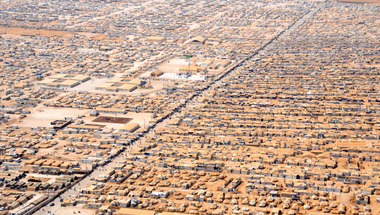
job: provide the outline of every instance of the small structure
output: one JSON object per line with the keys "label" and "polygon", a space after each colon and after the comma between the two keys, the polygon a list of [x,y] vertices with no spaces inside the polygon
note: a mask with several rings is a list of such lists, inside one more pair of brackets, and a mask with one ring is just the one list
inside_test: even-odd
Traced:
{"label": "small structure", "polygon": [[125,125],[120,129],[119,130],[123,132],[126,132],[131,133],[135,131],[140,127],[138,123],[128,123]]}
{"label": "small structure", "polygon": [[360,194],[356,195],[356,197],[355,202],[359,204],[369,204],[370,198],[369,200],[369,196],[363,194]]}
{"label": "small structure", "polygon": [[205,67],[195,66],[188,66],[184,65],[180,67],[179,70],[181,72],[204,72],[206,68]]}
{"label": "small structure", "polygon": [[154,42],[162,42],[166,39],[164,37],[152,36],[148,37],[147,36],[147,41]]}
{"label": "small structure", "polygon": [[71,120],[56,120],[52,122],[49,124],[53,125],[53,129],[62,129],[64,128],[72,122]]}
{"label": "small structure", "polygon": [[138,79],[134,79],[130,80],[130,79],[117,78],[113,78],[104,83],[99,85],[94,89],[99,90],[101,90],[113,92],[131,92],[138,88],[137,87],[141,85],[141,81]]}
{"label": "small structure", "polygon": [[95,117],[99,115],[99,113],[96,109],[94,112],[93,110],[90,114],[90,116]]}
{"label": "small structure", "polygon": [[71,88],[76,86],[91,79],[89,76],[83,75],[74,75],[62,74],[58,74],[53,76],[52,76],[37,83],[37,85],[45,86],[55,88]]}
{"label": "small structure", "polygon": [[102,45],[99,49],[99,51],[110,51],[113,49],[111,47],[103,46]]}
{"label": "small structure", "polygon": [[189,44],[196,45],[201,45],[205,43],[206,39],[201,36],[197,36],[193,38],[188,41]]}
{"label": "small structure", "polygon": [[160,70],[158,69],[154,71],[151,73],[151,76],[156,77],[163,75],[163,72]]}

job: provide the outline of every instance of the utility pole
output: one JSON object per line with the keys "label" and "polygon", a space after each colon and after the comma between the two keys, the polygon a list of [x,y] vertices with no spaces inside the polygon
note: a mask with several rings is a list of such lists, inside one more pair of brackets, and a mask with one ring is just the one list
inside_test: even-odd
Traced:
{"label": "utility pole", "polygon": [[192,56],[193,55],[183,55],[189,60],[188,69],[189,74],[191,72],[190,69],[191,60],[190,60]]}

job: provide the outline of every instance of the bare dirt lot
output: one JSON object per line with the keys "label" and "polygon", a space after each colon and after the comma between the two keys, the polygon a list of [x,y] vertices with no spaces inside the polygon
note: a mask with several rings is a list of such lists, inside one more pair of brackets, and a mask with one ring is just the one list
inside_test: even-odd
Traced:
{"label": "bare dirt lot", "polygon": [[85,115],[91,112],[92,111],[88,109],[62,108],[57,108],[45,107],[40,111],[38,111],[31,114],[20,122],[14,123],[22,127],[34,127],[38,126],[51,127],[50,122],[51,122],[58,119],[62,119],[65,117],[76,117],[80,115]]}
{"label": "bare dirt lot", "polygon": [[62,36],[67,36],[72,32],[66,31],[56,31],[52,30],[34,29],[29,29],[14,27],[0,27],[0,32],[3,33],[3,32],[9,34],[19,35],[23,34],[28,35],[32,35],[39,34],[43,36],[55,36],[53,35]]}
{"label": "bare dirt lot", "polygon": [[[23,34],[28,35],[34,35],[39,34],[42,36],[62,36],[64,37],[73,36],[72,32],[68,31],[49,30],[39,29],[24,28],[14,27],[6,27],[0,26],[0,33],[4,33],[8,34],[19,35]],[[85,33],[80,33],[78,34],[84,35],[88,37],[101,37],[102,35],[103,34]]]}
{"label": "bare dirt lot", "polygon": [[[87,209],[83,209],[83,205],[81,204],[80,204],[76,206],[64,207],[60,207],[55,213],[55,215],[62,215],[75,214],[88,215],[92,215],[96,214],[96,211],[94,210]],[[80,211],[80,213],[77,212]]]}
{"label": "bare dirt lot", "polygon": [[172,73],[177,73],[179,72],[179,68],[184,65],[188,65],[189,63],[185,60],[187,59],[173,59],[168,62],[165,62],[159,65],[158,68],[159,69],[162,71]]}
{"label": "bare dirt lot", "polygon": [[94,121],[93,119],[93,122],[97,122],[114,123],[125,124],[129,122],[134,119],[129,118],[115,117],[103,116],[99,116],[101,117],[97,117]]}

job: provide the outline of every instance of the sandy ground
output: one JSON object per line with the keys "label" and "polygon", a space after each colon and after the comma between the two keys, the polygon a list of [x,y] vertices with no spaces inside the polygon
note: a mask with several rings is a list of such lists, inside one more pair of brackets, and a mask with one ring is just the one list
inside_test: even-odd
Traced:
{"label": "sandy ground", "polygon": [[140,75],[139,77],[145,77],[143,78],[151,77],[151,71],[147,72],[145,72]]}
{"label": "sandy ground", "polygon": [[187,63],[186,59],[172,59],[171,61],[170,59],[170,64],[187,65],[188,65],[188,61]]}
{"label": "sandy ground", "polygon": [[192,24],[189,28],[189,30],[191,30],[199,28],[201,26],[197,23]]}
{"label": "sandy ground", "polygon": [[177,73],[179,72],[179,68],[184,65],[188,65],[189,64],[186,59],[171,59],[169,63],[166,61],[158,66],[158,70],[159,69],[164,72],[173,73]]}
{"label": "sandy ground", "polygon": [[[82,204],[78,204],[77,206],[61,207],[53,214],[58,215],[63,215],[74,214],[74,211],[76,214],[87,215],[95,215],[96,211],[96,210],[87,209],[83,209],[84,205]],[[80,211],[80,213],[77,212]]]}
{"label": "sandy ground", "polygon": [[64,119],[64,117],[76,117],[79,115],[84,115],[89,114],[92,110],[87,109],[65,108],[59,108],[45,107],[39,113],[38,111],[33,113],[29,115],[20,122],[15,123],[15,124],[20,126],[21,127],[34,127],[38,126],[49,127],[51,126],[50,123],[51,122],[58,119]]}
{"label": "sandy ground", "polygon": [[[14,27],[6,27],[0,26],[0,33],[4,33],[8,34],[19,35],[23,34],[32,35],[39,34],[43,36],[60,36],[64,37],[73,36],[72,32],[68,31],[47,30],[41,29],[34,29]],[[78,34],[87,36],[88,37],[94,37],[99,35],[101,34],[87,33],[78,33]]]}
{"label": "sandy ground", "polygon": [[181,65],[165,64],[161,65],[157,68],[166,73],[178,73],[179,71],[179,69]]}
{"label": "sandy ground", "polygon": [[147,126],[149,121],[151,118],[153,114],[149,113],[136,113],[130,112],[125,115],[125,116],[130,118],[134,118],[133,119],[130,123],[139,123],[141,127],[144,127],[144,119],[145,121],[145,126]]}
{"label": "sandy ground", "polygon": [[0,32],[5,32],[8,34],[13,34],[17,35],[26,34],[31,35],[38,34],[38,33],[43,36],[55,36],[53,35],[60,36],[67,36],[72,33],[68,31],[57,31],[53,30],[33,29],[29,29],[14,27],[0,27]]}
{"label": "sandy ground", "polygon": [[191,80],[204,80],[204,76],[200,75],[193,75],[187,78],[186,78],[183,76],[179,76],[175,73],[166,73],[158,78],[163,79],[174,79]]}
{"label": "sandy ground", "polygon": [[80,91],[97,92],[101,92],[103,91],[99,91],[95,90],[96,86],[97,86],[104,83],[110,79],[101,78],[103,79],[96,79],[92,78],[92,79],[77,86],[72,88],[71,88],[66,89],[71,92]]}

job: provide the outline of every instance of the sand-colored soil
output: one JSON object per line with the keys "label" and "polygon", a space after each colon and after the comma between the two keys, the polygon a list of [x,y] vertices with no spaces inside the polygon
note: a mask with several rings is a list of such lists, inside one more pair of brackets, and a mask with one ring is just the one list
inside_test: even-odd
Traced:
{"label": "sand-colored soil", "polygon": [[71,109],[65,108],[55,108],[48,107],[41,109],[41,112],[38,111],[33,113],[26,118],[21,121],[23,122],[15,123],[21,127],[34,127],[38,126],[51,127],[50,122],[51,122],[58,119],[64,119],[64,117],[74,117],[74,118],[80,115],[84,115],[89,113],[92,111],[89,109],[81,109],[69,108]]}
{"label": "sand-colored soil", "polygon": [[43,36],[55,36],[53,35],[60,36],[67,36],[72,32],[66,31],[57,31],[53,30],[33,29],[29,29],[14,27],[5,27],[1,26],[0,28],[0,32],[4,32],[8,34],[12,34],[19,35],[23,34],[32,35],[39,34]]}
{"label": "sand-colored soil", "polygon": [[[4,33],[8,34],[19,35],[25,34],[26,35],[34,35],[39,34],[42,36],[56,36],[69,37],[73,36],[72,32],[70,31],[47,30],[41,29],[22,28],[16,27],[8,27],[0,26],[0,33]],[[84,35],[88,37],[99,38],[99,39],[106,38],[104,34],[84,33],[77,33],[83,35]],[[114,40],[123,39],[121,38],[111,38],[112,39],[110,40]],[[110,39],[108,36],[107,39]]]}

